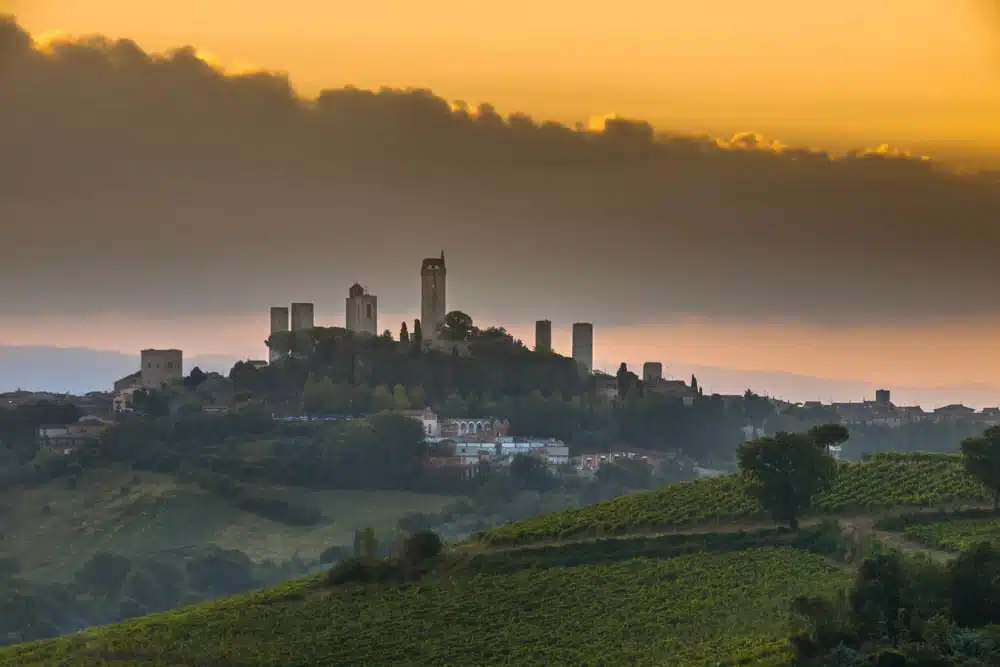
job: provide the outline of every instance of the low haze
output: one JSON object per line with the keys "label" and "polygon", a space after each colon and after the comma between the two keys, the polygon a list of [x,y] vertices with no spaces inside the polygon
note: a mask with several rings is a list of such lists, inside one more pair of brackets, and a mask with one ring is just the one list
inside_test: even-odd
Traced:
{"label": "low haze", "polygon": [[[0,26],[0,75],[6,98],[0,113],[1,279],[17,286],[0,303],[0,344],[81,346],[129,352],[151,345],[180,345],[188,352],[261,356],[269,305],[315,300],[319,324],[341,324],[347,286],[358,280],[380,297],[380,327],[398,330],[400,320],[417,314],[419,260],[446,251],[449,268],[449,307],[465,310],[481,323],[501,323],[526,338],[534,318],[550,318],[566,337],[573,320],[596,323],[596,359],[605,367],[646,360],[795,373],[900,386],[991,385],[1000,370],[1000,268],[993,252],[1000,237],[1000,187],[996,174],[963,172],[874,143],[847,156],[779,147],[785,136],[742,135],[726,141],[655,133],[642,121],[611,120],[602,131],[584,133],[543,121],[570,115],[534,97],[520,108],[550,110],[550,116],[503,118],[487,106],[461,111],[450,100],[488,97],[449,83],[447,100],[429,92],[329,90],[314,101],[301,99],[284,75],[225,75],[196,57],[196,47],[151,55],[132,42],[97,39],[33,42],[24,28],[99,30],[129,36],[93,3],[92,23],[57,2],[27,8],[25,26],[9,21]],[[955,15],[984,31],[973,57],[983,78],[992,66],[989,7],[954,2]],[[165,47],[199,35],[135,24],[150,45]],[[252,52],[287,64],[278,47]],[[935,88],[945,103],[972,99]],[[982,122],[975,141],[988,148],[990,133]],[[830,146],[852,139],[847,130],[827,142]],[[373,72],[349,79],[374,86]],[[753,106],[747,107],[745,127],[755,127]],[[940,63],[969,62],[955,52]],[[387,84],[419,82],[385,75]],[[914,3],[917,14],[935,3]]]}

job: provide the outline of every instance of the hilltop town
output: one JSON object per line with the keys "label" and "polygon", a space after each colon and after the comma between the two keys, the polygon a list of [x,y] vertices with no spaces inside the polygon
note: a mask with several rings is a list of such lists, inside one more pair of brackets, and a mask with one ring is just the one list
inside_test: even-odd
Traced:
{"label": "hilltop town", "polygon": [[[97,441],[111,424],[141,414],[228,414],[253,398],[234,383],[234,376],[254,371],[279,371],[284,367],[306,363],[317,350],[317,335],[353,337],[360,345],[390,342],[439,360],[442,355],[470,359],[477,344],[475,337],[493,336],[515,349],[528,350],[498,326],[480,332],[464,312],[447,309],[447,267],[444,253],[421,261],[421,317],[409,326],[404,321],[398,338],[379,328],[378,297],[357,282],[348,288],[342,327],[316,327],[314,304],[299,302],[271,308],[267,359],[240,362],[228,378],[194,369],[186,376],[182,349],[143,349],[139,369],[115,382],[109,391],[77,396],[35,392],[16,392],[0,395],[0,407],[13,408],[41,403],[70,404],[75,409],[63,412],[73,421],[37,424],[37,441],[50,452],[66,454]],[[1000,423],[1000,408],[973,409],[957,403],[925,412],[920,406],[895,406],[887,389],[878,390],[871,401],[824,404],[817,401],[795,403],[757,395],[750,388],[742,395],[707,394],[694,377],[689,381],[665,377],[662,362],[644,362],[640,375],[630,372],[623,363],[615,376],[594,370],[594,324],[587,322],[573,322],[571,359],[581,381],[570,392],[611,404],[643,397],[693,409],[697,402],[714,402],[736,419],[741,438],[759,437],[798,423],[836,422],[850,427],[898,430],[923,425],[948,425],[980,429]],[[553,468],[569,466],[591,474],[604,461],[623,457],[658,462],[672,450],[640,442],[609,442],[581,446],[544,433],[510,433],[510,422],[496,415],[479,413],[441,414],[441,408],[419,396],[398,396],[398,392],[422,392],[422,387],[376,387],[372,390],[397,394],[385,406],[419,422],[430,449],[428,467],[454,469],[459,476],[473,476],[484,461],[507,465],[517,453],[538,455]],[[319,411],[308,403],[308,386],[300,387],[296,400],[268,406],[273,419],[283,421],[340,420],[364,417],[364,411]],[[564,359],[552,349],[552,321],[536,321],[533,352],[541,358]]]}

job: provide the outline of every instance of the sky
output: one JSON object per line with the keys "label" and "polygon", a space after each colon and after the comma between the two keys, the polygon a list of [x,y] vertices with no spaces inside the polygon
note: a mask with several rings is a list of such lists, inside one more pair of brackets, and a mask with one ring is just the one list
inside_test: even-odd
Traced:
{"label": "sky", "polygon": [[[989,167],[1000,163],[1000,16],[994,3],[951,0],[618,2],[613,10],[560,3],[401,2],[225,1],[0,0],[0,8],[18,16],[0,28],[0,281],[9,286],[0,302],[0,344],[80,345],[129,351],[146,346],[179,346],[194,353],[260,354],[269,305],[315,300],[318,323],[341,324],[347,286],[357,279],[379,296],[382,325],[395,330],[418,311],[420,259],[447,251],[450,305],[530,338],[530,321],[545,317],[567,335],[572,321],[594,321],[598,361],[657,359],[901,384],[1000,384],[1000,266],[993,251],[1000,238],[1000,188],[996,175],[955,173],[940,164]],[[353,94],[344,87],[426,87],[431,93]],[[102,34],[108,40],[71,44],[51,40],[60,30],[64,36]],[[663,138],[642,122],[595,122],[613,115],[650,122]],[[253,65],[276,71],[274,76],[239,76]],[[589,123],[596,133],[541,125]],[[469,102],[472,113],[454,113],[456,100]],[[167,56],[155,55],[184,44],[193,48]]]}

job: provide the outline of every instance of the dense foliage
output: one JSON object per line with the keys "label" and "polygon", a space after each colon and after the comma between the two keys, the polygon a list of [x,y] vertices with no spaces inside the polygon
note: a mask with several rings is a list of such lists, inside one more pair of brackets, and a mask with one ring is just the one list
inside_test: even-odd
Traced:
{"label": "dense foliage", "polygon": [[752,497],[778,521],[787,521],[792,529],[798,528],[798,518],[802,511],[808,509],[816,494],[828,488],[837,471],[837,465],[827,449],[831,443],[846,440],[846,431],[839,426],[831,424],[829,429],[812,429],[808,434],[779,432],[774,437],[765,437],[743,443],[737,452],[740,469],[746,493]]}
{"label": "dense foliage", "polygon": [[284,587],[159,615],[40,644],[23,645],[0,652],[0,665],[100,664],[98,660],[125,660],[129,665],[214,664],[224,661],[257,666],[304,667],[370,664],[417,665],[588,665],[611,664],[692,666],[710,664],[778,665],[788,658],[786,610],[791,598],[808,593],[832,593],[847,583],[848,577],[825,563],[822,557],[788,548],[756,548],[734,553],[698,554],[667,559],[606,556],[602,563],[549,567],[541,554],[531,569],[496,574],[483,567],[455,570],[444,580],[429,579],[408,586],[346,587],[327,594],[316,590],[320,580],[298,582]]}
{"label": "dense foliage", "polygon": [[253,564],[242,552],[207,548],[195,548],[130,559],[115,553],[99,552],[80,566],[68,581],[43,583],[19,575],[16,564],[7,563],[6,572],[0,572],[0,645],[48,637],[197,602],[242,592],[280,581],[298,569],[290,564],[283,566]]}
{"label": "dense foliage", "polygon": [[[500,526],[477,534],[477,539],[492,544],[514,544],[584,535],[624,533],[641,530],[664,529],[707,522],[739,522],[765,518],[762,509],[746,492],[743,481],[737,474],[670,485],[654,491],[629,495],[587,507],[549,514]],[[982,502],[991,499],[991,495],[966,473],[960,457],[945,455],[876,455],[863,462],[841,464],[833,486],[815,499],[814,508],[815,513],[835,513],[862,512],[904,506],[935,506],[966,502]]]}
{"label": "dense foliage", "polygon": [[897,552],[877,554],[861,563],[853,585],[834,598],[812,595],[798,598],[792,603],[792,612],[797,621],[792,641],[796,649],[795,665],[822,667],[830,665],[864,666],[887,665],[922,667],[982,667],[999,664],[997,624],[1000,620],[1000,553],[988,544],[977,544],[944,566],[920,557],[907,557]]}

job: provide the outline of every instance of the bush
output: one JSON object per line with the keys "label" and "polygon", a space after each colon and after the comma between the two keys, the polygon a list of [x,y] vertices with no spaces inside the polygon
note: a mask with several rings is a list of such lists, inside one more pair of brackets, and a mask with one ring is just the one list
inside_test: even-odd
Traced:
{"label": "bush", "polygon": [[441,553],[443,544],[439,536],[432,531],[424,530],[411,534],[404,542],[402,548],[401,559],[405,565],[412,567],[421,565],[437,557]]}
{"label": "bush", "polygon": [[350,558],[337,564],[328,571],[327,578],[327,583],[332,586],[337,586],[352,583],[377,583],[402,582],[402,574],[399,567],[396,563],[386,560],[371,560],[359,558]]}

